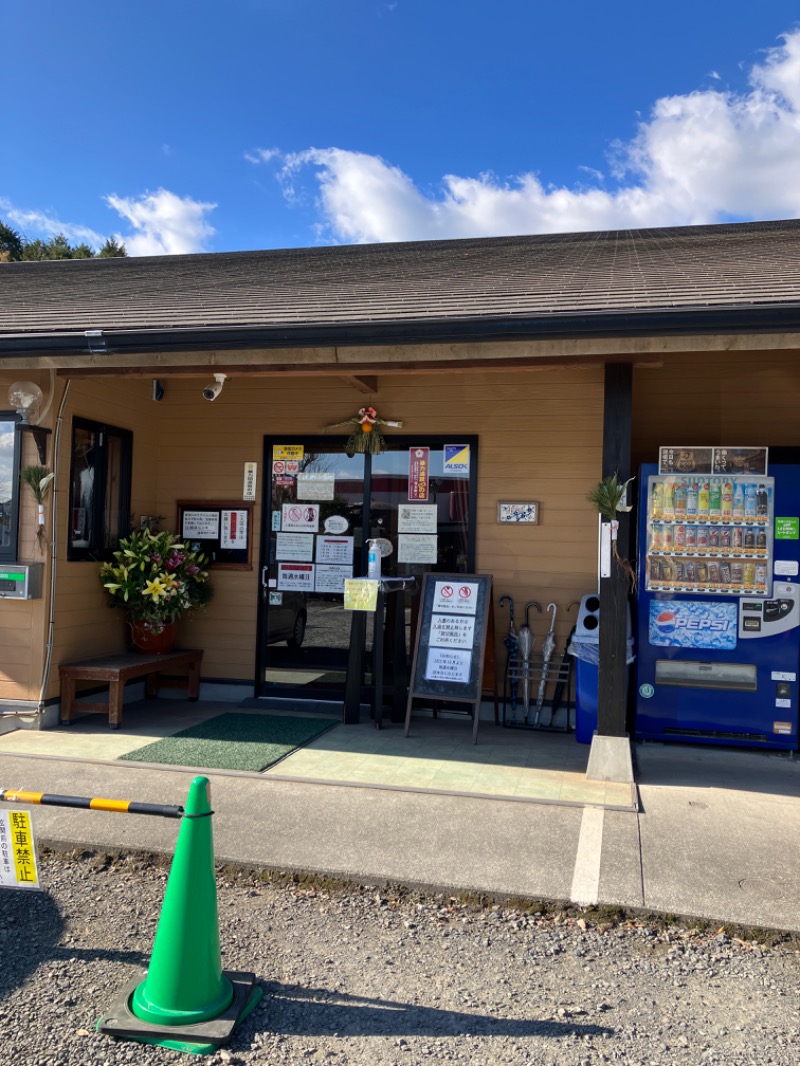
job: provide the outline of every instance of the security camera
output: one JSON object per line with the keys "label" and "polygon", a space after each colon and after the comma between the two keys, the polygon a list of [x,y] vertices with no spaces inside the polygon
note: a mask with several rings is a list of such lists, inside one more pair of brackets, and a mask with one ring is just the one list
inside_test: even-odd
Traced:
{"label": "security camera", "polygon": [[203,398],[209,401],[214,401],[220,394],[223,388],[227,375],[222,373],[214,373],[215,382],[208,385],[203,389]]}

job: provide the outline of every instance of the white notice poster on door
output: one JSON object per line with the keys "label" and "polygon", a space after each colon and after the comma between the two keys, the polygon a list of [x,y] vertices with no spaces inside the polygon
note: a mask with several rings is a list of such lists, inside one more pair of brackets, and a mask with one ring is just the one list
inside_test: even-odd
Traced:
{"label": "white notice poster on door", "polygon": [[398,533],[435,534],[437,531],[437,521],[438,507],[434,504],[401,504],[398,508]]}
{"label": "white notice poster on door", "polygon": [[398,534],[397,543],[397,562],[402,563],[410,563],[435,564],[437,560],[437,536],[410,534]]}
{"label": "white notice poster on door", "polygon": [[314,539],[313,535],[302,533],[280,533],[276,535],[276,559],[288,561],[305,561],[309,562],[313,560],[313,551]]}
{"label": "white notice poster on door", "polygon": [[314,565],[298,563],[278,563],[277,587],[281,590],[292,590],[310,592],[314,592]]}
{"label": "white notice poster on door", "polygon": [[317,564],[315,570],[315,592],[322,593],[344,594],[346,580],[352,579],[352,567],[326,564]]}
{"label": "white notice poster on door", "polygon": [[298,532],[317,533],[319,525],[319,504],[283,504],[282,509],[282,520],[281,527],[284,532]]}
{"label": "white notice poster on door", "polygon": [[353,558],[353,536],[337,536],[319,535],[316,539],[316,562],[352,566]]}

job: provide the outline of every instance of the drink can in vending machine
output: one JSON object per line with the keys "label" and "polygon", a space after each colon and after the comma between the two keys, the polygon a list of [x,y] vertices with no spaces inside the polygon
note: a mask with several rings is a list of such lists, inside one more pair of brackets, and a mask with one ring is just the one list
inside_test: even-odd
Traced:
{"label": "drink can in vending machine", "polygon": [[674,582],[675,570],[672,561],[668,559],[664,559],[661,563],[661,580],[667,582]]}
{"label": "drink can in vending machine", "polygon": [[746,551],[751,551],[755,549],[756,545],[756,536],[755,531],[751,528],[749,528],[745,531],[743,544]]}
{"label": "drink can in vending machine", "polygon": [[675,583],[679,584],[683,582],[685,575],[685,564],[679,560],[674,561],[674,579]]}
{"label": "drink can in vending machine", "polygon": [[756,546],[757,550],[762,551],[766,550],[767,546],[767,535],[765,529],[759,529],[756,535]]}
{"label": "drink can in vending machine", "polygon": [[700,560],[696,565],[696,575],[698,583],[702,584],[706,584],[708,580],[708,568],[706,562]]}
{"label": "drink can in vending machine", "polygon": [[731,566],[727,563],[720,563],[720,579],[721,583],[728,585],[731,583]]}
{"label": "drink can in vending machine", "polygon": [[685,525],[685,546],[687,550],[692,550],[696,548],[697,542],[697,527],[693,525]]}
{"label": "drink can in vending machine", "polygon": [[696,545],[698,550],[706,550],[709,545],[709,530],[707,526],[703,525],[698,525],[696,532]]}
{"label": "drink can in vending machine", "polygon": [[744,568],[742,563],[735,562],[732,563],[730,568],[731,574],[731,582],[735,585],[742,585],[744,580]]}
{"label": "drink can in vending machine", "polygon": [[709,561],[708,566],[708,579],[709,583],[718,584],[720,579],[720,565],[715,561]]}
{"label": "drink can in vending machine", "polygon": [[661,550],[663,547],[663,528],[662,524],[658,522],[653,522],[651,529],[651,550]]}
{"label": "drink can in vending machine", "polygon": [[743,581],[746,586],[753,586],[755,583],[755,563],[749,562],[744,564],[743,571]]}
{"label": "drink can in vending machine", "polygon": [[672,550],[673,544],[673,530],[671,524],[665,523],[662,528],[662,549],[666,551]]}
{"label": "drink can in vending machine", "polygon": [[696,572],[695,563],[689,559],[685,564],[684,575],[685,582],[694,582],[696,578]]}
{"label": "drink can in vending machine", "polygon": [[766,587],[767,571],[766,564],[756,564],[755,569],[754,582],[757,587]]}
{"label": "drink can in vending machine", "polygon": [[674,526],[673,537],[674,548],[677,550],[683,550],[686,546],[686,527],[682,524]]}
{"label": "drink can in vending machine", "polygon": [[708,530],[708,546],[711,548],[716,548],[720,546],[720,531],[718,527],[712,527]]}
{"label": "drink can in vending machine", "polygon": [[731,542],[731,548],[736,551],[740,551],[743,549],[744,539],[744,530],[740,527],[734,527],[732,531]]}
{"label": "drink can in vending machine", "polygon": [[664,486],[662,481],[655,481],[652,486],[651,507],[651,514],[653,518],[659,518],[663,517],[664,496]]}
{"label": "drink can in vending machine", "polygon": [[649,563],[649,573],[651,582],[657,582],[661,580],[661,564],[659,559],[655,558],[650,558]]}
{"label": "drink can in vending machine", "polygon": [[731,549],[731,528],[726,526],[720,528],[719,534],[719,545],[721,549]]}

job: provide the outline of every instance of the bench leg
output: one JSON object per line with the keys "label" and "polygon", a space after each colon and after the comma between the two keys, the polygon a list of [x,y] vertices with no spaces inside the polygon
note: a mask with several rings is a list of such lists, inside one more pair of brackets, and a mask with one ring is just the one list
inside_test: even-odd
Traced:
{"label": "bench leg", "polygon": [[62,724],[67,725],[71,724],[73,718],[76,686],[73,678],[69,676],[63,676],[61,680],[61,697],[60,720]]}
{"label": "bench leg", "polygon": [[196,702],[199,697],[199,693],[201,666],[201,659],[198,657],[189,664],[188,681],[188,697],[189,701]]}
{"label": "bench leg", "polygon": [[110,681],[109,690],[109,727],[116,730],[122,723],[122,713],[124,682],[118,679]]}

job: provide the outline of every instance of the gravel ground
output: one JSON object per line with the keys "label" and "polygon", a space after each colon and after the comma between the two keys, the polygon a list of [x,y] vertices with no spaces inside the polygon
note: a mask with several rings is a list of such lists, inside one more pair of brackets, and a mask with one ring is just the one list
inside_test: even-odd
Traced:
{"label": "gravel ground", "polygon": [[[410,1066],[434,1063],[583,1066],[596,1063],[657,1064],[795,1065],[800,1058],[800,942],[790,935],[704,926],[650,916],[564,910],[530,902],[439,896],[386,886],[351,885],[226,868],[218,876],[219,925],[224,968],[254,971],[265,993],[259,1005],[236,1030],[229,1046],[205,1059],[206,1063],[325,1064],[329,1066]],[[137,969],[148,964],[167,875],[167,860],[155,856],[42,850],[39,872],[45,892],[0,891],[0,1060],[21,1066],[104,1066],[203,1062],[173,1050],[114,1040],[95,1031],[95,1024]]]}

